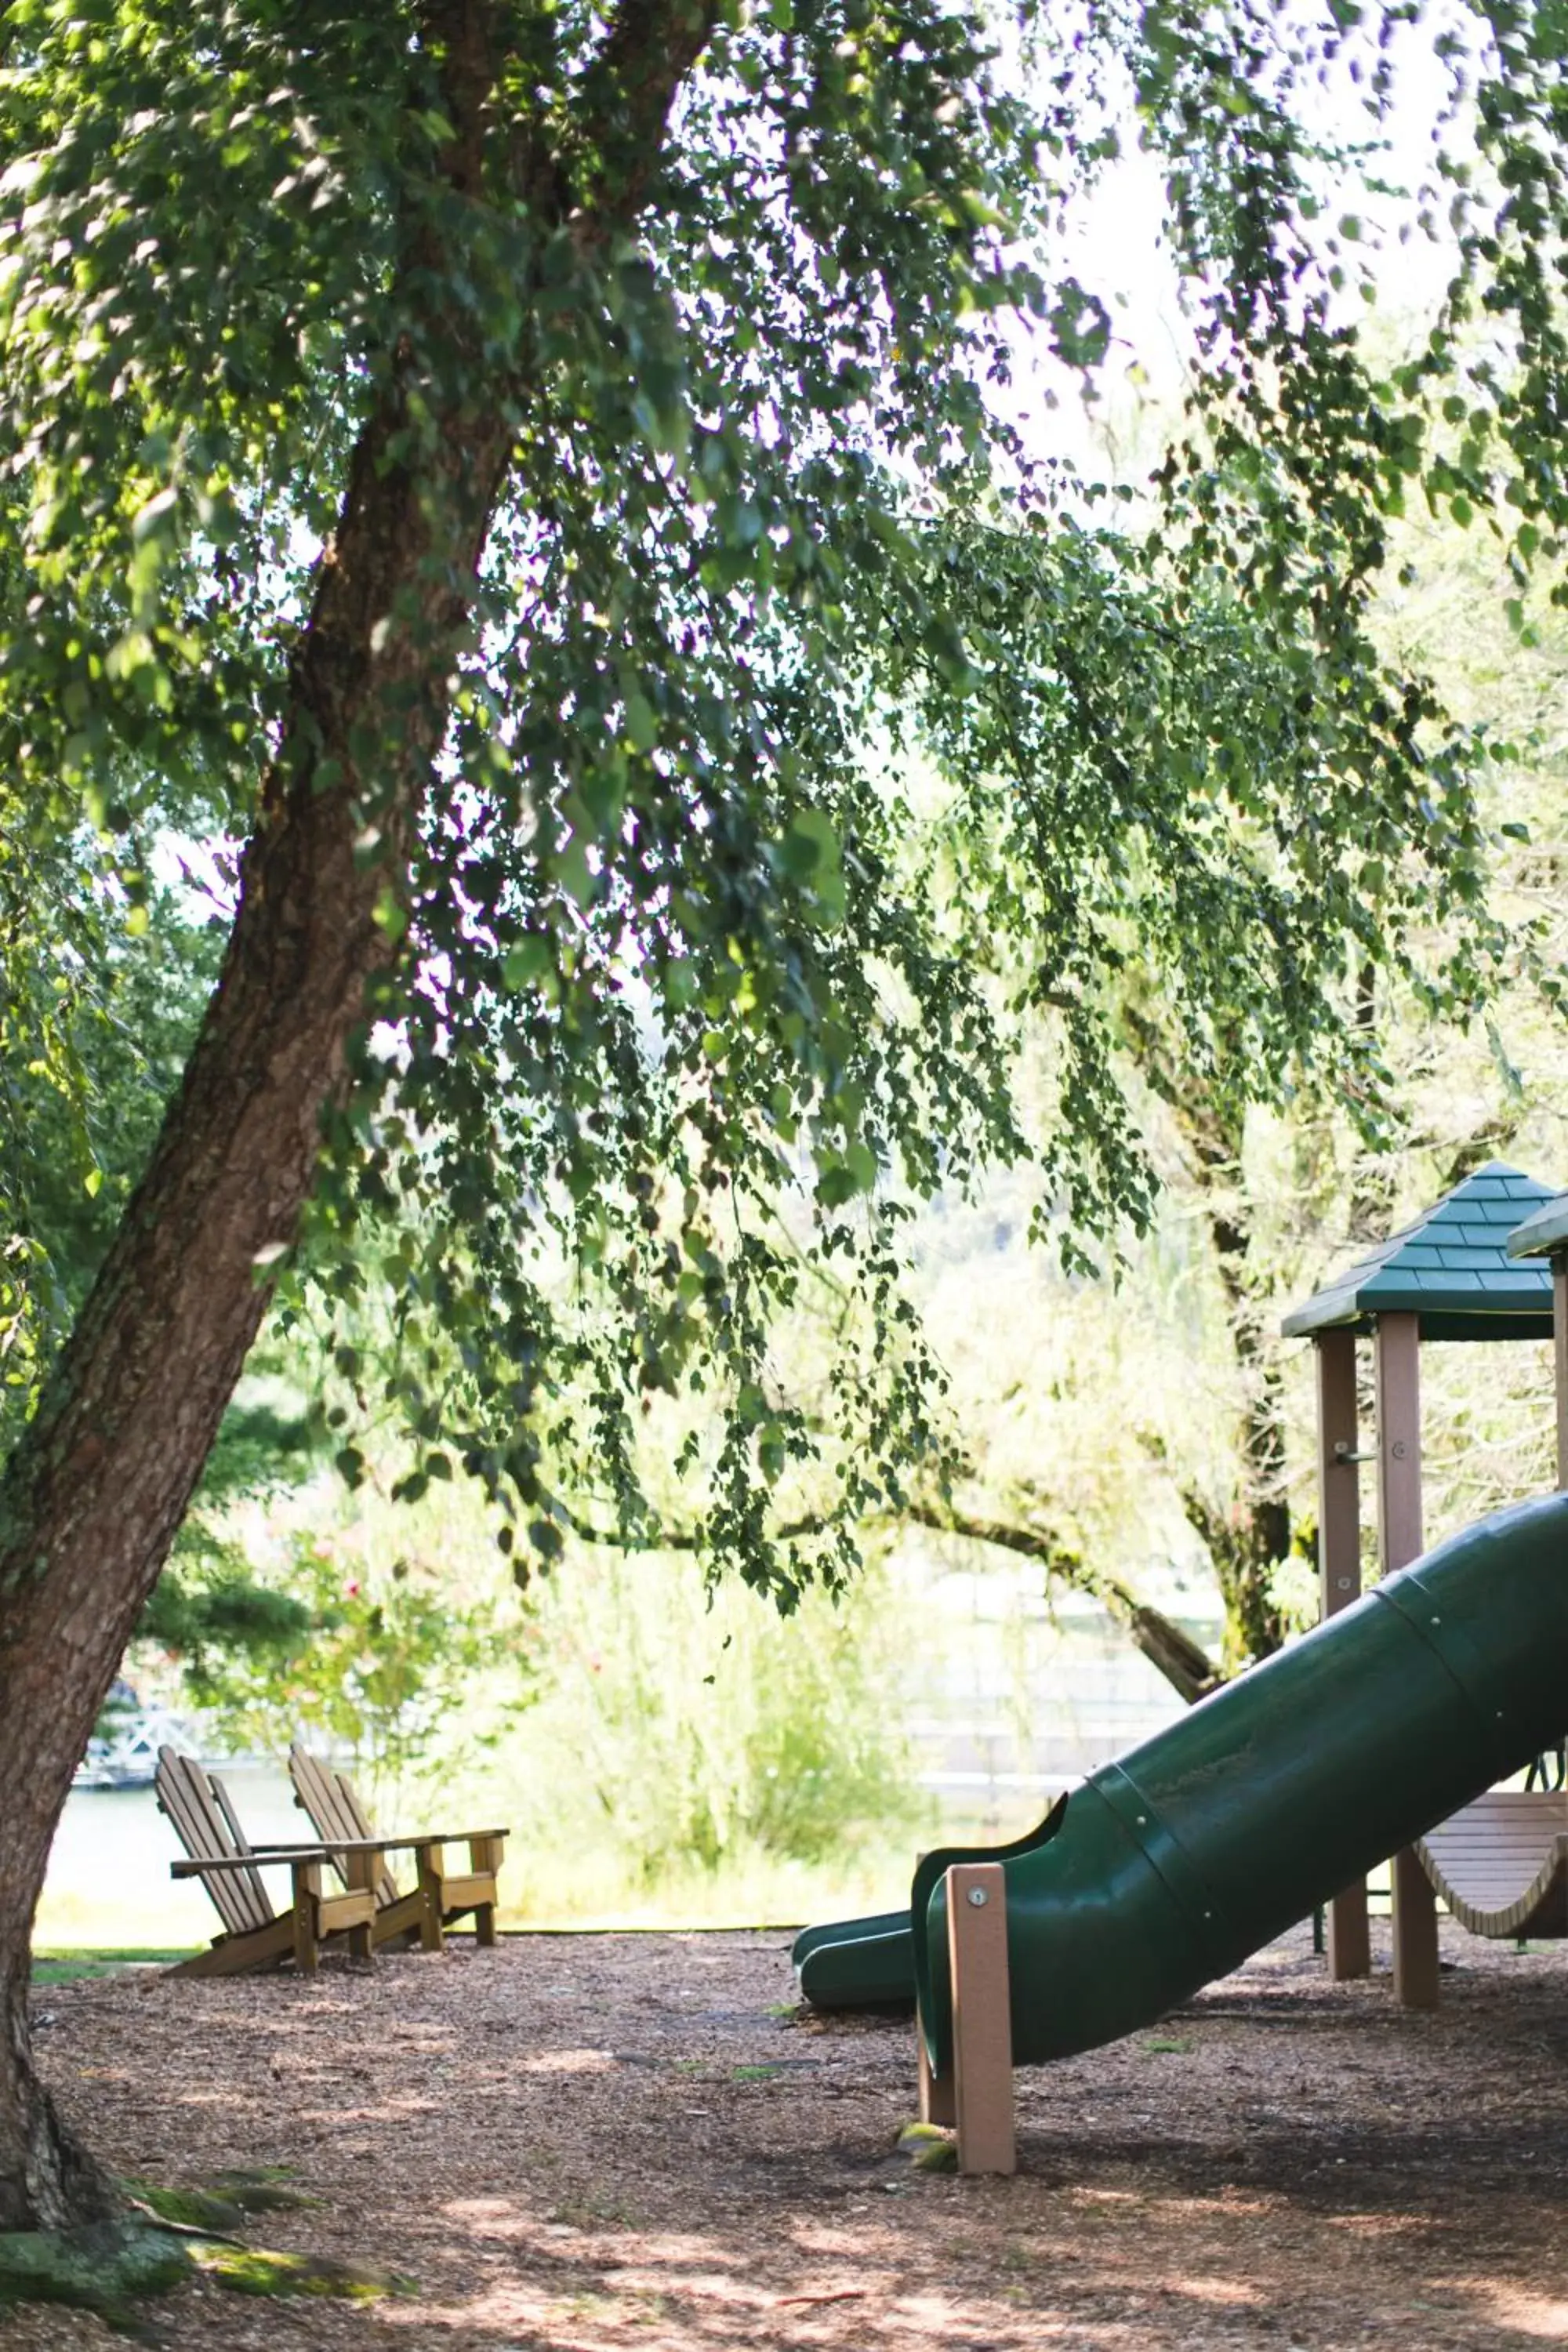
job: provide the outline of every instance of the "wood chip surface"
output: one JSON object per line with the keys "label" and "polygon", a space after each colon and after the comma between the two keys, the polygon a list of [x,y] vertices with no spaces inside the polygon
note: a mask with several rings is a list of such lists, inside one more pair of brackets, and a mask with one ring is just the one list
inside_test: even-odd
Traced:
{"label": "wood chip surface", "polygon": [[[545,1936],[325,1967],[318,1978],[195,1982],[137,1975],[39,1990],[38,2051],[63,2109],[117,2168],[178,2184],[234,2166],[289,2165],[321,2205],[258,2221],[253,2242],[367,2263],[411,2276],[414,2296],[357,2308],[313,2301],[251,2302],[200,2283],[154,2308],[171,2352],[549,2352],[931,2351],[1079,2352],[1533,2351],[1568,2337],[1568,1946],[1518,1954],[1445,1928],[1444,2007],[1432,2016],[1396,2012],[1387,1976],[1334,1988],[1301,1930],[1148,2034],[1018,2078],[1020,2175],[984,2182],[917,2173],[893,2142],[915,2106],[911,2027],[900,2020],[816,2021],[795,2013],[785,1934]],[[118,2340],[89,2315],[31,2308],[0,2315],[4,2352],[100,2352]]]}

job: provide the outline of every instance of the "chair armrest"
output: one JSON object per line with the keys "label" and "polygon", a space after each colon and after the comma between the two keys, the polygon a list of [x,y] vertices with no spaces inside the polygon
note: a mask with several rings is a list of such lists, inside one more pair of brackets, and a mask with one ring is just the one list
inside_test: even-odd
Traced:
{"label": "chair armrest", "polygon": [[189,1857],[170,1864],[170,1874],[173,1879],[184,1879],[216,1872],[242,1871],[267,1864],[291,1865],[331,1862],[333,1850],[319,1844],[296,1845],[285,1848],[265,1848],[247,1853]]}

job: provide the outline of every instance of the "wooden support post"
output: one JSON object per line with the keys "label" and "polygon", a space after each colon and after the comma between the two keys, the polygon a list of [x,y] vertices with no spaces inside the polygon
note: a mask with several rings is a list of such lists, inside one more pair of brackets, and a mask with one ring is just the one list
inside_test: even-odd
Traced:
{"label": "wooden support post", "polygon": [[[1418,1318],[1413,1311],[1384,1314],[1377,1318],[1375,1350],[1378,1439],[1380,1547],[1383,1573],[1390,1575],[1419,1557],[1423,1548]],[[1392,1859],[1394,1990],[1401,2006],[1430,2009],[1437,2005],[1439,1979],[1435,1893],[1414,1852],[1405,1849]]]}
{"label": "wooden support post", "polygon": [[317,1862],[294,1862],[291,1871],[293,1903],[293,1955],[297,1967],[304,1973],[315,1972],[318,1963],[319,1939],[318,1910],[321,1893],[321,1867]]}
{"label": "wooden support post", "polygon": [[[1325,1620],[1359,1598],[1361,1586],[1356,1342],[1353,1329],[1344,1327],[1323,1330],[1315,1339],[1319,1432],[1318,1468],[1320,1615]],[[1338,1981],[1368,1976],[1371,1961],[1366,1887],[1364,1878],[1336,1894],[1328,1906],[1327,1949],[1331,1979]]]}
{"label": "wooden support post", "polygon": [[1407,1847],[1395,1854],[1390,1863],[1393,1906],[1394,1975],[1395,1998],[1402,2007],[1427,2010],[1437,2008],[1439,2001],[1439,1949],[1435,1891],[1415,1853]]}
{"label": "wooden support post", "polygon": [[952,2012],[953,2089],[960,2172],[967,2174],[1011,2174],[1016,2169],[1005,1871],[1000,1864],[954,1864],[945,1874]]}
{"label": "wooden support post", "polygon": [[441,1950],[444,1946],[443,1848],[426,1843],[416,1849],[417,1883],[422,1899],[419,1916],[419,1937],[421,1948],[426,1952]]}
{"label": "wooden support post", "polygon": [[916,2025],[919,2071],[920,2117],[922,2122],[944,2127],[955,2126],[957,2119],[953,2076],[951,2072],[946,2077],[937,2077],[931,2069],[923,2022],[917,2011]]}
{"label": "wooden support post", "polygon": [[1553,1319],[1558,1487],[1568,1491],[1568,1251],[1562,1251],[1552,1256]]}
{"label": "wooden support post", "polygon": [[1419,1318],[1413,1312],[1384,1313],[1376,1319],[1375,1355],[1378,1441],[1380,1551],[1383,1572],[1390,1575],[1419,1557],[1423,1548],[1419,1364]]}

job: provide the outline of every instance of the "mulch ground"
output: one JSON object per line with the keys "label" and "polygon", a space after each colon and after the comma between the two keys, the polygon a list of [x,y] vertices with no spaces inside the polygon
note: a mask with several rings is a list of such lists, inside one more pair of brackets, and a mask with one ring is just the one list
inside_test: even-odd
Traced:
{"label": "mulch ground", "polygon": [[[173,2352],[731,2352],[731,2347],[924,2347],[1338,2352],[1371,2345],[1526,2352],[1568,2335],[1568,1948],[1521,1956],[1445,1929],[1444,2008],[1434,2016],[1396,2013],[1386,1978],[1331,1988],[1301,1932],[1142,2037],[1018,2079],[1021,2172],[978,2182],[917,2173],[892,2146],[915,2101],[908,2022],[798,2019],[784,1934],[542,1937],[324,1969],[318,1979],[196,1983],[130,1976],[40,1991],[37,2043],[63,2110],[118,2168],[174,2184],[235,2166],[290,2165],[321,2204],[257,2223],[257,2242],[371,2263],[411,2277],[414,2295],[369,2306],[246,2301],[203,2282],[168,2301],[159,2321]],[[89,2316],[28,2307],[0,2318],[5,2352],[84,2352],[114,2340]]]}

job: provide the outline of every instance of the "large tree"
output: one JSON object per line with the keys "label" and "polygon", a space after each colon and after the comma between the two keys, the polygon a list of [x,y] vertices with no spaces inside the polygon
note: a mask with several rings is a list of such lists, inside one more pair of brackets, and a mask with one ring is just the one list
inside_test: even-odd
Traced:
{"label": "large tree", "polygon": [[[1052,1011],[1059,1046],[1047,1174],[1081,1231],[1146,1205],[1147,1180],[1113,1077],[1101,982],[1136,928],[1204,1057],[1222,1037],[1259,1091],[1335,1035],[1347,972],[1403,948],[1412,908],[1482,888],[1465,759],[1427,688],[1381,666],[1363,625],[1386,507],[1424,467],[1441,495],[1479,499],[1489,459],[1467,421],[1448,449],[1422,442],[1428,379],[1457,365],[1452,337],[1398,385],[1367,376],[1305,222],[1320,175],[1293,96],[1326,46],[1242,10],[1007,25],[930,0],[621,0],[608,10],[527,0],[249,1],[196,15],[161,0],[16,1],[0,32],[1,740],[6,806],[39,869],[89,835],[125,845],[118,890],[135,915],[149,826],[225,825],[246,845],[223,969],[146,1168],[6,1469],[0,1516],[0,2226],[62,2221],[106,2200],[95,2166],[60,2133],[32,2068],[25,2018],[28,1931],[55,1822],[103,1693],[171,1542],[269,1297],[298,1244],[330,1297],[383,1286],[405,1335],[390,1379],[421,1454],[410,1484],[468,1469],[548,1563],[574,1486],[646,1525],[637,1445],[657,1399],[684,1387],[712,1404],[681,1446],[705,1553],[779,1593],[852,1564],[852,1525],[929,1443],[926,1357],[897,1291],[900,1205],[984,1152],[1024,1149],[1006,1086],[1010,1007],[976,946],[1026,942],[1027,1000]],[[1199,419],[1152,540],[1116,540],[990,398],[1018,367],[1021,320],[1079,368],[1104,357],[1104,309],[1051,264],[1058,199],[1112,153],[1121,90],[1169,163],[1176,237],[1197,303]],[[783,1181],[864,1301],[821,1428],[790,1411],[769,1379],[768,1334],[797,1276],[770,1224]],[[1138,730],[1140,682],[1244,604],[1271,637],[1270,687],[1190,714],[1173,741]],[[1515,273],[1513,318],[1542,364],[1534,388],[1472,386],[1518,446],[1532,548],[1552,521],[1544,415],[1555,293]],[[1472,265],[1504,277],[1557,199],[1547,98],[1500,127],[1535,209]],[[948,781],[934,870],[898,777],[911,736]],[[775,1540],[769,1506],[814,1459],[833,1499],[797,1541]],[[1500,85],[1527,92],[1542,61],[1510,54]],[[1451,980],[1472,985],[1479,926]]]}

